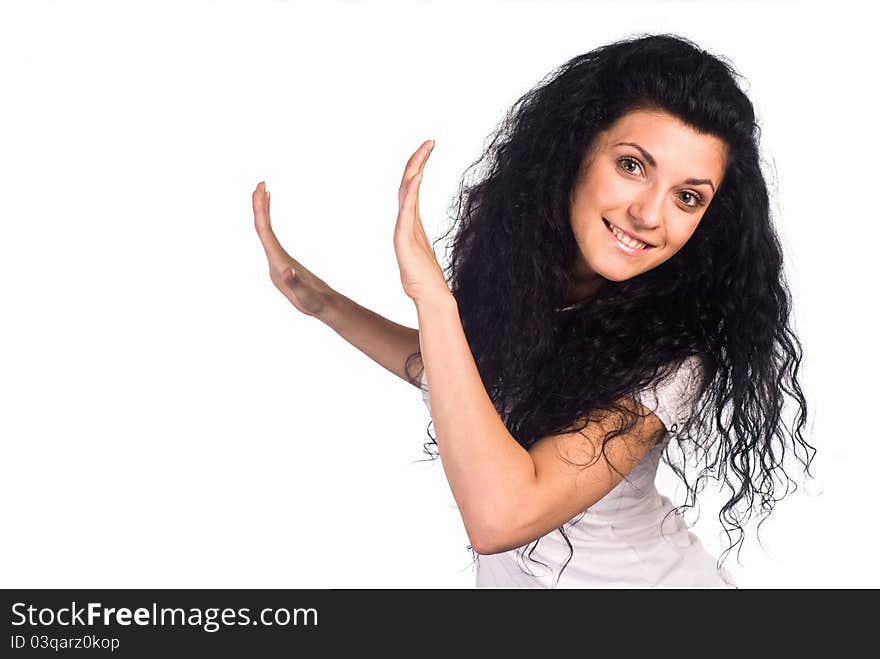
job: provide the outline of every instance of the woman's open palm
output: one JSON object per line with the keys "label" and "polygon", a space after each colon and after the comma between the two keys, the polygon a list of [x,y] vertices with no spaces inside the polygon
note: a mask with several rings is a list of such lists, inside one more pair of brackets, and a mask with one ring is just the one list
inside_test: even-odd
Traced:
{"label": "woman's open palm", "polygon": [[406,165],[398,192],[399,210],[394,233],[394,247],[400,271],[401,283],[407,296],[417,303],[437,295],[448,295],[449,291],[442,269],[437,260],[420,218],[418,195],[424,167],[433,148],[433,140],[428,140],[412,155]]}
{"label": "woman's open palm", "polygon": [[289,255],[282,247],[272,229],[270,219],[270,195],[266,189],[264,182],[260,182],[252,195],[255,226],[267,257],[272,282],[299,311],[310,316],[317,317],[324,309],[333,292],[331,288]]}

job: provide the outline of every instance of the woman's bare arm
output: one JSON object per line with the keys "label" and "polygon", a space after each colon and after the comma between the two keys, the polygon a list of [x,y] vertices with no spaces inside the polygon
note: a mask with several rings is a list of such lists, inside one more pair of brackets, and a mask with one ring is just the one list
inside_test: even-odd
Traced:
{"label": "woman's bare arm", "polygon": [[[323,312],[318,317],[348,342],[389,371],[409,382],[405,369],[406,360],[412,354],[420,351],[419,331],[396,323],[360,305],[342,294],[334,292]],[[413,386],[419,386],[422,365],[420,360],[412,365],[412,375],[416,380]]]}

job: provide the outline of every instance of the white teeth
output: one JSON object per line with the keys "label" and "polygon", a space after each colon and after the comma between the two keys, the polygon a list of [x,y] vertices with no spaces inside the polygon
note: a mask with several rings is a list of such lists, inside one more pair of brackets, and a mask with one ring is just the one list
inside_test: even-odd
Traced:
{"label": "white teeth", "polygon": [[611,225],[611,229],[614,234],[618,239],[621,242],[627,246],[636,249],[642,249],[646,247],[646,244],[630,238],[619,230],[615,225]]}

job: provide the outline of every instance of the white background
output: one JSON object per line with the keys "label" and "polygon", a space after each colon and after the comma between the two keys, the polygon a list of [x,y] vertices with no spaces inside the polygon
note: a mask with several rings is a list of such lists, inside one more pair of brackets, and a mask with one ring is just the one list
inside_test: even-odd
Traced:
{"label": "white background", "polygon": [[[742,587],[878,587],[875,474],[880,453],[874,417],[876,220],[876,109],[866,96],[875,61],[868,22],[855,3],[563,2],[58,2],[0,3],[0,303],[0,442],[0,587],[473,587],[466,536],[438,461],[418,464],[429,418],[418,390],[389,374],[318,321],[301,315],[273,288],[253,224],[250,192],[264,179],[272,193],[274,227],[287,251],[341,292],[402,324],[416,327],[415,308],[402,291],[392,243],[398,182],[406,159],[425,138],[437,140],[420,196],[427,231],[435,238],[447,225],[446,211],[462,174],[511,103],[566,59],[613,40],[645,32],[674,32],[733,60],[758,111],[774,187],[774,205],[795,300],[795,324],[806,350],[803,378],[810,404],[810,441],[819,448],[813,484],[781,502],[762,530],[763,550],[751,525],[744,552],[726,563]],[[695,531],[714,554],[725,546],[714,500],[707,498]]]}

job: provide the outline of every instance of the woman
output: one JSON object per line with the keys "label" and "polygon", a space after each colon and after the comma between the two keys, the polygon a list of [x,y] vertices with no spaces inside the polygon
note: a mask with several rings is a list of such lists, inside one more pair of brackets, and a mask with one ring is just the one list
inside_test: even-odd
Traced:
{"label": "woman", "polygon": [[[269,227],[269,195],[262,182],[253,193],[255,223],[269,260],[272,280],[298,310],[318,318],[393,373],[422,388],[437,432],[425,449],[440,457],[477,561],[477,586],[725,587],[735,584],[686,527],[679,508],[692,506],[704,478],[719,478],[732,494],[718,515],[731,537],[757,508],[767,516],[778,499],[774,480],[786,475],[782,457],[790,451],[808,471],[815,450],[803,438],[807,404],[797,380],[802,348],[789,326],[790,296],[783,277],[781,249],[770,219],[768,195],[759,160],[758,130],[752,105],[738,86],[733,68],[682,38],[660,35],[619,41],[570,60],[515,104],[477,164],[485,165],[473,182],[462,181],[447,281],[422,226],[418,205],[419,184],[434,142],[428,141],[409,159],[401,182],[394,245],[404,290],[417,307],[419,330],[402,327],[365,309],[336,292],[284,252]],[[689,497],[678,509],[652,483],[661,456],[684,481]],[[703,467],[692,484],[684,471],[690,459]],[[797,414],[785,424],[784,396],[793,400]]]}

